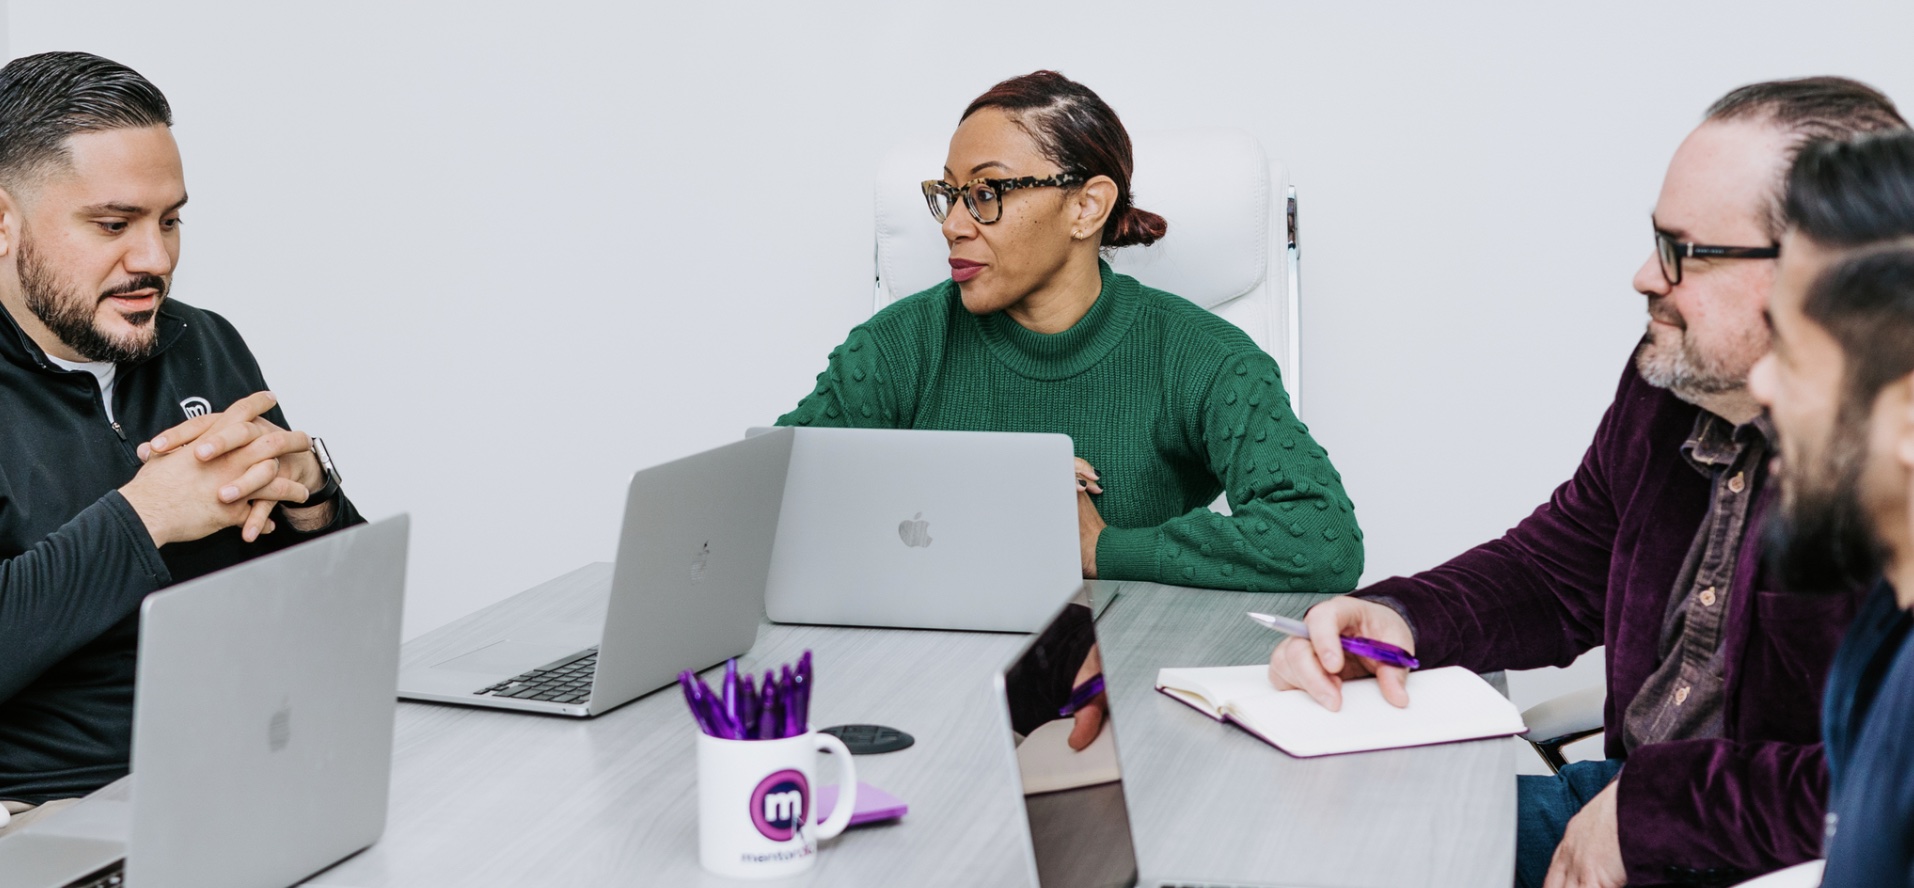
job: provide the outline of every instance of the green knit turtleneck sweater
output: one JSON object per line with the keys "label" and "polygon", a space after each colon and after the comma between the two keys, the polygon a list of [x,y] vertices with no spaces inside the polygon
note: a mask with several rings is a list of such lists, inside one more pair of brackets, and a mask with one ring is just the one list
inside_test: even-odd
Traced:
{"label": "green knit turtleneck sweater", "polygon": [[[1275,361],[1235,326],[1179,297],[1143,286],[1103,264],[1101,293],[1085,317],[1057,335],[1031,332],[1000,312],[976,317],[963,307],[957,286],[949,281],[890,305],[849,333],[814,388],[778,425],[1067,433],[1079,456],[1096,468],[1104,492],[1092,498],[1108,526],[1097,541],[1097,570],[1101,578],[1256,591],[1344,592],[1353,588],[1363,568],[1362,534],[1337,472],[1291,410]],[[1206,507],[1225,491],[1232,515],[1219,515]]]}

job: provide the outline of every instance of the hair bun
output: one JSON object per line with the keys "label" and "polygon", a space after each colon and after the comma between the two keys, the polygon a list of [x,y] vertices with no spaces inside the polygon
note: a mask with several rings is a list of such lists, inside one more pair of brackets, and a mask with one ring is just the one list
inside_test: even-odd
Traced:
{"label": "hair bun", "polygon": [[1127,208],[1121,216],[1106,227],[1102,246],[1115,248],[1136,245],[1148,246],[1166,235],[1168,223],[1162,216],[1132,206]]}

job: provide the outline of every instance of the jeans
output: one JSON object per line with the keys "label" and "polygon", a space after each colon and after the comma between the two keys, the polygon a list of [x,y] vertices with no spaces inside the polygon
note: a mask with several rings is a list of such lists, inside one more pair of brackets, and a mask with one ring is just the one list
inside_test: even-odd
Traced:
{"label": "jeans", "polygon": [[1623,760],[1572,762],[1554,776],[1518,776],[1516,874],[1515,884],[1520,888],[1539,888],[1543,885],[1555,850],[1561,841],[1568,823],[1583,806],[1610,783],[1621,769]]}

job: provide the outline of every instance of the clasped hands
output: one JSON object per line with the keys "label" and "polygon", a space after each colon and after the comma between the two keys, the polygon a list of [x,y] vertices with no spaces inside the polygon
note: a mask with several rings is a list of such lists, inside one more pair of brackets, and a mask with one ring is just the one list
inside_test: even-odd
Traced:
{"label": "clasped hands", "polygon": [[168,429],[136,449],[143,467],[120,491],[144,523],[156,546],[199,539],[228,527],[239,527],[247,543],[276,528],[270,514],[275,506],[284,505],[286,518],[297,530],[319,529],[331,520],[331,505],[322,503],[300,508],[313,491],[324,486],[324,472],[311,452],[311,438],[304,432],[282,429],[262,416],[277,403],[271,392],[258,392],[236,402],[222,413],[201,415]]}

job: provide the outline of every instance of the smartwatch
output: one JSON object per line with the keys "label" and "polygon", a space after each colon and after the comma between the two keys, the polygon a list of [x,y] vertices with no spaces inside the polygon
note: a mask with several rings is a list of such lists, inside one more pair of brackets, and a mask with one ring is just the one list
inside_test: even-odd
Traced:
{"label": "smartwatch", "polygon": [[320,488],[310,491],[309,498],[294,508],[304,508],[319,505],[332,500],[340,493],[342,478],[335,465],[323,440],[317,437],[312,437],[310,450],[321,468],[324,478],[324,483]]}

